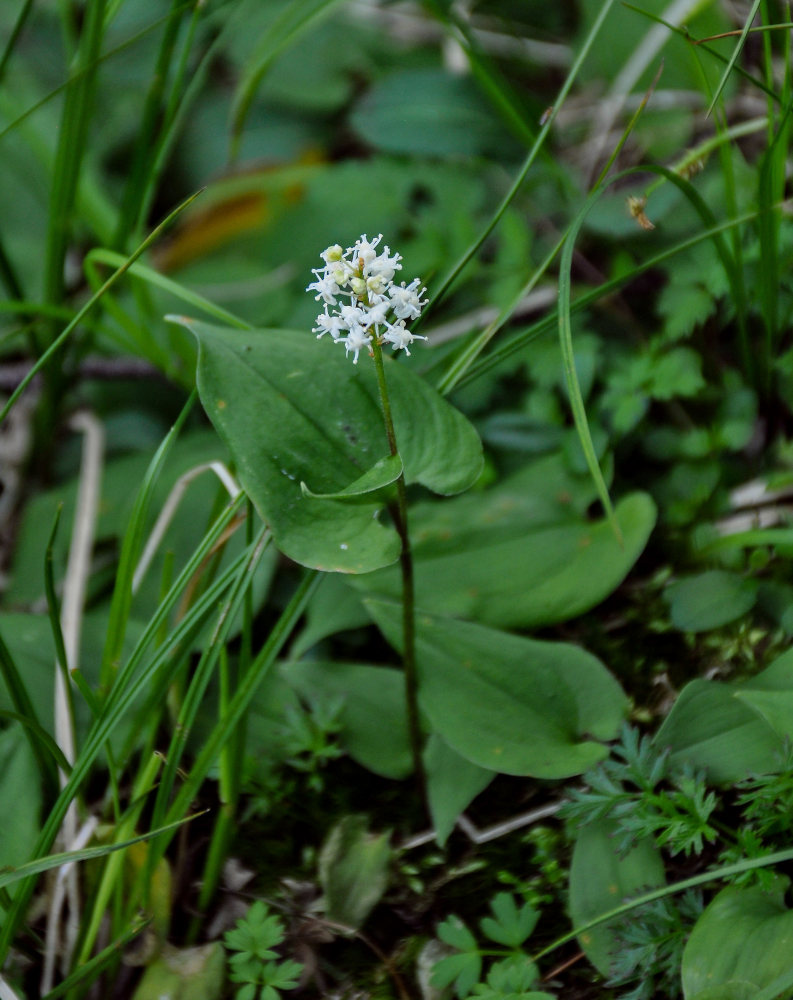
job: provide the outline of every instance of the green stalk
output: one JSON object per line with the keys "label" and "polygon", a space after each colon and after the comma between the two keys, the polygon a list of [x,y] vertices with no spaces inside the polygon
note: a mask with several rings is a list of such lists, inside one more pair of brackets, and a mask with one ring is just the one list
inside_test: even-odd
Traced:
{"label": "green stalk", "polygon": [[[403,469],[396,481],[397,502],[388,506],[401,542],[400,564],[402,576],[403,648],[403,662],[408,730],[415,775],[423,797],[426,787],[426,783],[422,758],[422,736],[418,703],[418,683],[415,652],[415,597],[413,563],[409,535],[405,477]],[[382,349],[375,336],[372,341],[372,349],[385,425],[391,456],[399,456],[384,368]]]}
{"label": "green stalk", "polygon": [[[123,874],[124,854],[116,853],[107,857],[97,888],[94,893],[90,912],[83,921],[84,932],[72,972],[78,969],[88,961],[100,931],[102,919],[114,888],[119,886]],[[147,801],[147,796],[154,786],[159,771],[162,765],[162,756],[152,753],[139,775],[131,795],[131,804],[122,821],[118,823],[114,832],[114,843],[123,842],[133,835],[142,811]]]}
{"label": "green stalk", "polygon": [[33,4],[33,0],[25,0],[10,34],[7,42],[0,58],[0,83],[4,77],[8,62],[14,50],[19,37],[31,12]]}
{"label": "green stalk", "polygon": [[113,243],[116,248],[123,248],[131,231],[136,231],[152,168],[151,149],[159,142],[156,136],[158,120],[162,110],[168,72],[173,60],[173,53],[185,8],[182,0],[173,0],[156,62],[144,104],[142,119],[138,132],[136,143]]}
{"label": "green stalk", "polygon": [[581,68],[588,55],[615,0],[605,0],[601,9],[592,27],[561,88],[551,111],[537,135],[525,161],[508,191],[484,228],[458,261],[453,266],[442,281],[439,288],[433,292],[432,299],[424,309],[419,321],[413,325],[413,330],[417,329],[420,323],[425,322],[430,312],[439,304],[463,270],[478,251],[498,223],[517,194],[542,147],[560,109],[566,99]]}
{"label": "green stalk", "polygon": [[93,0],[87,6],[84,25],[81,34],[74,77],[70,81],[66,94],[59,132],[59,139],[53,173],[53,185],[50,197],[50,217],[45,264],[45,300],[56,305],[62,301],[64,292],[64,261],[68,245],[83,154],[87,146],[87,140],[94,89],[104,27],[105,0]]}

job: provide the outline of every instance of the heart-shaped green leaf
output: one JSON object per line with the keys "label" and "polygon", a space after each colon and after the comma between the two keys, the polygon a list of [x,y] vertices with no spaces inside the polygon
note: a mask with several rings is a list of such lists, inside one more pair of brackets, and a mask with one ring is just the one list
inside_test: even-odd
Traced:
{"label": "heart-shaped green leaf", "polygon": [[[545,778],[559,778],[581,773],[605,757],[608,749],[597,741],[615,738],[628,704],[617,682],[596,658],[574,645],[531,640],[474,624],[418,613],[416,620],[416,653],[419,681],[419,701],[434,729],[453,750],[483,768],[504,773]],[[400,606],[372,600],[364,602],[386,637],[398,650],[402,643]]]}
{"label": "heart-shaped green leaf", "polygon": [[716,628],[735,620],[750,610],[756,600],[757,582],[723,570],[711,570],[678,580],[668,588],[666,595],[673,624],[681,630],[699,632]]}
{"label": "heart-shaped green leaf", "polygon": [[[532,528],[530,515],[522,524],[512,511],[522,511],[525,501],[511,499],[506,485],[494,491],[501,498],[488,523],[467,520],[472,497],[461,497],[439,507],[445,531],[439,531],[431,506],[425,504],[411,518],[416,585],[416,602],[419,607],[440,614],[469,618],[502,627],[536,627],[570,619],[598,604],[620,584],[644,547],[655,522],[655,507],[648,494],[635,493],[618,502],[615,513],[625,540],[620,544],[607,520],[592,522],[576,516],[570,505],[559,504],[559,521]],[[351,581],[353,587],[398,600],[402,581],[397,571],[388,569]],[[555,495],[548,490],[544,505]]]}
{"label": "heart-shaped green leaf", "polygon": [[315,493],[302,481],[300,485],[304,496],[319,499],[354,499],[360,497],[365,497],[381,490],[395,482],[403,471],[402,462],[399,456],[389,455],[379,461],[352,484],[343,490],[332,493]]}
{"label": "heart-shaped green leaf", "polygon": [[728,684],[698,679],[686,685],[654,739],[658,746],[669,750],[671,764],[679,766],[690,764],[705,771],[712,782],[736,782],[749,774],[772,772],[779,767],[785,738],[789,735],[788,721],[793,717],[787,710],[793,688],[793,651],[788,651],[755,677],[745,682]]}
{"label": "heart-shaped green leaf", "polygon": [[683,953],[682,976],[684,995],[689,1000],[699,997],[716,986],[751,983],[755,991],[752,996],[781,976],[793,972],[793,912],[784,905],[784,883],[770,893],[757,888],[728,888],[721,891],[697,921]]}
{"label": "heart-shaped green leaf", "polygon": [[412,767],[405,707],[405,685],[403,672],[397,670],[364,665],[314,661],[286,664],[282,669],[283,678],[302,695],[322,699],[342,699],[340,740],[352,758],[373,772],[388,778],[401,779],[410,774]]}
{"label": "heart-shaped green leaf", "polygon": [[443,846],[461,814],[481,791],[488,786],[495,776],[494,772],[482,768],[463,757],[446,744],[437,733],[433,733],[427,742],[423,760],[427,781],[427,796],[437,842]]}
{"label": "heart-shaped green leaf", "polygon": [[[394,529],[378,520],[382,503],[373,493],[372,499],[317,499],[318,494],[338,496],[363,479],[389,453],[373,364],[365,357],[355,366],[336,345],[299,331],[270,330],[244,331],[211,326],[185,317],[170,317],[190,329],[199,341],[197,384],[205,410],[232,453],[240,481],[263,518],[267,521],[281,550],[297,562],[320,569],[357,573],[388,565],[399,557],[400,541]],[[482,462],[480,441],[471,424],[408,367],[386,358],[386,373],[399,451],[407,483],[419,483],[439,494],[452,494],[468,488],[479,474]],[[306,496],[300,488],[303,481],[315,496]],[[372,479],[382,479],[382,466]]]}
{"label": "heart-shaped green leaf", "polygon": [[[570,911],[574,926],[579,926],[612,909],[640,891],[665,884],[664,866],[660,854],[650,839],[640,840],[634,849],[622,857],[617,852],[613,824],[600,820],[581,827],[577,835],[570,870]],[[579,941],[588,958],[602,974],[608,976],[611,972],[612,961],[619,944],[614,921],[591,928],[579,935]]]}

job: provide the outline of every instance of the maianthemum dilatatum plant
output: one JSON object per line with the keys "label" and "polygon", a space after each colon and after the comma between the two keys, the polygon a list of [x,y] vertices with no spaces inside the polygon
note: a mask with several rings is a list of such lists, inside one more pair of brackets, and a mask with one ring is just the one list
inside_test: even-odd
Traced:
{"label": "maianthemum dilatatum plant", "polygon": [[[315,298],[323,303],[325,309],[318,316],[314,330],[319,340],[328,332],[335,342],[344,344],[347,356],[353,353],[353,363],[357,364],[360,351],[365,349],[374,361],[382,409],[391,458],[399,462],[399,453],[382,356],[383,345],[390,344],[394,351],[403,350],[409,355],[409,346],[416,339],[428,339],[409,332],[407,321],[418,318],[427,300],[420,299],[424,291],[419,278],[396,285],[394,278],[397,271],[402,269],[401,256],[386,245],[378,255],[377,250],[383,238],[382,233],[370,242],[365,234],[344,252],[338,243],[329,247],[320,255],[325,262],[323,269],[314,269],[316,280],[308,285],[307,291],[316,291]],[[403,655],[409,735],[415,772],[423,787],[422,741],[419,715],[414,632],[414,580],[408,521],[408,511],[404,469],[400,468],[395,484],[397,492],[396,502],[388,505],[401,542],[400,560],[402,573],[403,639]]]}

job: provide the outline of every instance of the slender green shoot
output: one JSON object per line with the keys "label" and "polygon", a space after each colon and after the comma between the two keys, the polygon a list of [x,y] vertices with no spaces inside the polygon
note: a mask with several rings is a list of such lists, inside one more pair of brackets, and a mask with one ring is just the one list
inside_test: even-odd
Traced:
{"label": "slender green shoot", "polygon": [[510,188],[493,214],[478,236],[454,265],[443,279],[425,308],[418,322],[414,324],[414,329],[418,329],[420,323],[425,321],[431,310],[441,301],[467,265],[471,261],[500,220],[520,189],[542,147],[560,109],[567,97],[579,72],[589,53],[615,0],[605,0],[593,25],[561,88],[554,104],[543,124],[528,155]]}

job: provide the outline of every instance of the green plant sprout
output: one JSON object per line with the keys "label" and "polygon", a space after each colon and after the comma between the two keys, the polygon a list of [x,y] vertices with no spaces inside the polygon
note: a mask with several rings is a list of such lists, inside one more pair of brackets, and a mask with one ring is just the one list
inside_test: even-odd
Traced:
{"label": "green plant sprout", "polygon": [[285,933],[283,922],[276,914],[272,914],[264,901],[258,900],[251,905],[246,915],[238,920],[236,925],[223,936],[226,950],[232,953],[228,957],[229,977],[235,983],[244,984],[236,991],[236,1000],[279,1000],[281,991],[291,990],[298,984],[303,966],[290,959],[280,959],[277,949],[284,941]]}
{"label": "green plant sprout", "polygon": [[[427,300],[420,298],[425,291],[419,278],[397,285],[394,280],[395,272],[402,269],[401,256],[385,245],[380,253],[376,252],[383,238],[381,233],[370,242],[365,234],[344,252],[338,243],[329,247],[320,255],[325,262],[324,268],[314,270],[316,280],[308,285],[306,291],[316,291],[315,299],[324,303],[324,311],[318,315],[314,330],[319,340],[328,332],[334,341],[344,345],[347,354],[353,353],[353,363],[357,364],[360,351],[366,349],[374,360],[382,409],[391,457],[401,462],[383,363],[382,346],[389,343],[394,351],[403,350],[409,355],[409,346],[417,339],[428,339],[410,332],[406,322],[418,319]],[[426,785],[422,756],[423,744],[418,702],[418,685],[415,650],[414,595],[414,574],[409,531],[406,485],[403,467],[396,480],[397,501],[388,505],[401,543],[400,562],[402,575],[403,659],[408,727],[415,775],[424,794]],[[339,304],[340,297],[349,298],[349,303]]]}
{"label": "green plant sprout", "polygon": [[[473,933],[459,917],[451,916],[439,924],[437,932],[439,939],[455,952],[442,959],[434,966],[431,978],[432,984],[437,990],[453,985],[455,994],[460,1000],[472,996],[493,1000],[522,997],[526,1000],[550,1000],[552,995],[535,989],[540,977],[538,968],[524,950],[524,945],[531,935],[541,915],[528,902],[519,907],[511,894],[505,892],[495,895],[490,904],[492,915],[480,920],[480,929],[485,936],[499,947],[481,947]],[[494,959],[490,963],[483,979],[483,959]]]}

